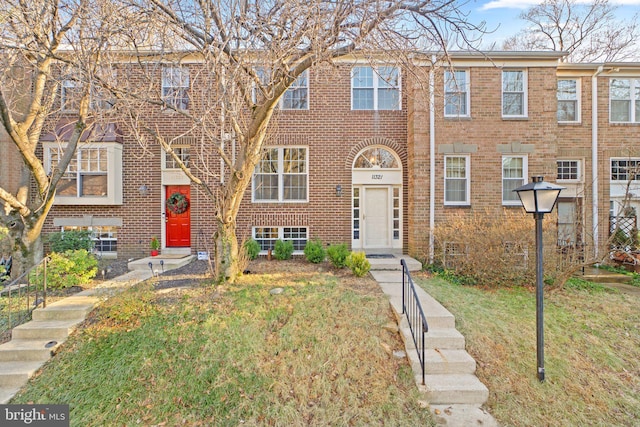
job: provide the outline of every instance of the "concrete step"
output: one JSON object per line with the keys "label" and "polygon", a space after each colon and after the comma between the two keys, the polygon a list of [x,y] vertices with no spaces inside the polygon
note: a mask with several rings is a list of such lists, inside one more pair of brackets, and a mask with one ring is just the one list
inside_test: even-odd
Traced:
{"label": "concrete step", "polygon": [[402,271],[401,259],[404,259],[406,264],[409,271],[420,271],[422,268],[422,264],[418,261],[408,256],[404,255],[395,255],[395,258],[367,258],[371,266],[371,271],[383,271],[387,270],[394,271]]}
{"label": "concrete step", "polygon": [[[431,349],[425,349],[425,371],[427,375],[444,374],[475,374],[476,362],[465,350]],[[407,354],[414,372],[421,372],[421,368],[417,352],[415,351],[410,351]]]}
{"label": "concrete step", "polygon": [[14,339],[6,343],[0,345],[0,362],[2,363],[16,361],[47,361],[60,345],[60,342],[52,341],[48,339],[40,340],[22,340]]}
{"label": "concrete step", "polygon": [[[463,335],[455,329],[451,328],[430,328],[428,332],[425,335],[425,348],[430,349],[437,349],[442,350],[446,349],[451,350],[465,350],[465,339]],[[413,341],[412,335],[405,318],[400,327],[400,331],[406,347],[408,351],[415,350],[415,344]]]}
{"label": "concrete step", "polygon": [[20,390],[21,386],[9,386],[5,387],[0,387],[0,404],[8,404],[9,402],[17,393]]}
{"label": "concrete step", "polygon": [[23,340],[39,340],[43,339],[61,341],[67,338],[70,333],[74,330],[76,326],[83,319],[75,319],[71,320],[58,320],[36,321],[31,321],[14,328],[12,332],[12,339]]}
{"label": "concrete step", "polygon": [[452,375],[444,374],[437,374],[435,375],[426,375],[425,384],[421,385],[421,375],[416,375],[416,381],[420,392],[430,404],[474,404],[481,405],[485,403],[488,398],[489,392],[487,388],[483,383],[479,381],[475,375],[467,374]]}
{"label": "concrete step", "polygon": [[72,296],[60,301],[48,304],[46,308],[39,308],[33,311],[32,316],[33,321],[71,320],[81,320],[85,318],[88,313],[92,310],[99,301],[99,299],[95,297],[85,296]]}
{"label": "concrete step", "polygon": [[[148,257],[132,261],[128,263],[128,270],[135,271],[141,270],[146,271],[157,271],[161,274],[163,270],[166,271],[178,268],[188,264],[195,259],[195,255],[168,255],[165,254],[154,257]],[[148,267],[150,262],[153,267]]]}
{"label": "concrete step", "polygon": [[0,364],[0,387],[15,387],[24,385],[33,374],[43,365],[44,361],[33,361],[21,362],[15,361],[13,362],[5,362]]}

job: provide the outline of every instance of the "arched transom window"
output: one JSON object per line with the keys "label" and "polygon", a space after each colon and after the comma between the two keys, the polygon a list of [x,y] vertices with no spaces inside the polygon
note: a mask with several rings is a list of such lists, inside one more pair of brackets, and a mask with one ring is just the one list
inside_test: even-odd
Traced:
{"label": "arched transom window", "polygon": [[354,163],[354,169],[368,169],[372,168],[379,169],[399,169],[399,164],[397,158],[391,151],[381,147],[371,147],[361,152],[356,159]]}

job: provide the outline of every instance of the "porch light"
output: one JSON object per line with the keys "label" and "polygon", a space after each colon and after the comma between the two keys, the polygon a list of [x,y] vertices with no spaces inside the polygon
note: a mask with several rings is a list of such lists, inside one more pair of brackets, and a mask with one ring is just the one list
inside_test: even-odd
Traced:
{"label": "porch light", "polygon": [[151,190],[145,183],[138,188],[139,193],[143,196],[148,196]]}
{"label": "porch light", "polygon": [[543,301],[543,248],[542,227],[543,217],[545,213],[549,213],[553,210],[560,193],[564,188],[556,185],[544,182],[542,176],[531,177],[533,181],[512,191],[516,191],[526,212],[534,214],[536,233],[536,316],[537,356],[537,376],[540,382],[545,381],[544,358]]}
{"label": "porch light", "polygon": [[335,188],[337,197],[341,197],[342,195],[342,187],[339,183]]}

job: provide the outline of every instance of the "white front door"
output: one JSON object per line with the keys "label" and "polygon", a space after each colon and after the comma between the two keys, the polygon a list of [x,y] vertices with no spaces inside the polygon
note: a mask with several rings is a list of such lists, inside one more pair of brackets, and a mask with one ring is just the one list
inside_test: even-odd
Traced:
{"label": "white front door", "polygon": [[370,188],[364,187],[364,210],[363,215],[364,237],[364,248],[386,248],[390,247],[390,221],[389,188],[385,187],[378,187]]}

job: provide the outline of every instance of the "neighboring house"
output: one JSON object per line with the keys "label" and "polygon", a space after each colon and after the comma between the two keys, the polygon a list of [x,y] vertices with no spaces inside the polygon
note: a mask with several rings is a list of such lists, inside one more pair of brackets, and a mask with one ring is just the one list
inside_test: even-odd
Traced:
{"label": "neighboring house", "polygon": [[[640,64],[568,64],[559,62],[560,54],[551,52],[451,53],[451,65],[434,69],[429,79],[417,83],[414,73],[389,64],[344,61],[331,68],[312,68],[297,80],[282,99],[277,117],[277,133],[269,137],[264,158],[256,169],[237,220],[239,238],[255,237],[265,252],[279,239],[292,240],[297,251],[301,251],[307,240],[317,237],[327,243],[346,243],[355,250],[371,252],[404,252],[425,260],[429,253],[430,222],[437,225],[459,212],[522,209],[514,190],[538,174],[565,187],[558,204],[558,240],[561,245],[593,244],[592,235],[601,245],[609,235],[609,216],[620,216],[617,207],[624,199],[630,181],[633,207],[640,205],[640,168],[634,176],[634,169],[640,165]],[[213,208],[156,144],[143,148],[112,124],[102,123],[81,145],[58,190],[55,205],[47,219],[46,232],[88,227],[95,232],[97,253],[125,258],[147,256],[151,236],[159,236],[163,253],[188,254],[212,249]],[[163,95],[181,109],[189,109],[200,92],[189,72],[198,64],[164,67],[158,83]],[[178,115],[158,109],[147,114],[166,137],[176,137],[189,127]],[[45,164],[54,166],[66,131],[64,121],[43,138]],[[177,215],[166,209],[166,199],[177,191],[190,200],[188,211]],[[186,164],[194,161],[195,140],[185,136],[173,147]],[[212,157],[210,167],[220,169],[220,160]],[[415,65],[429,75],[429,63]],[[62,85],[62,90],[73,90],[72,85]]]}

